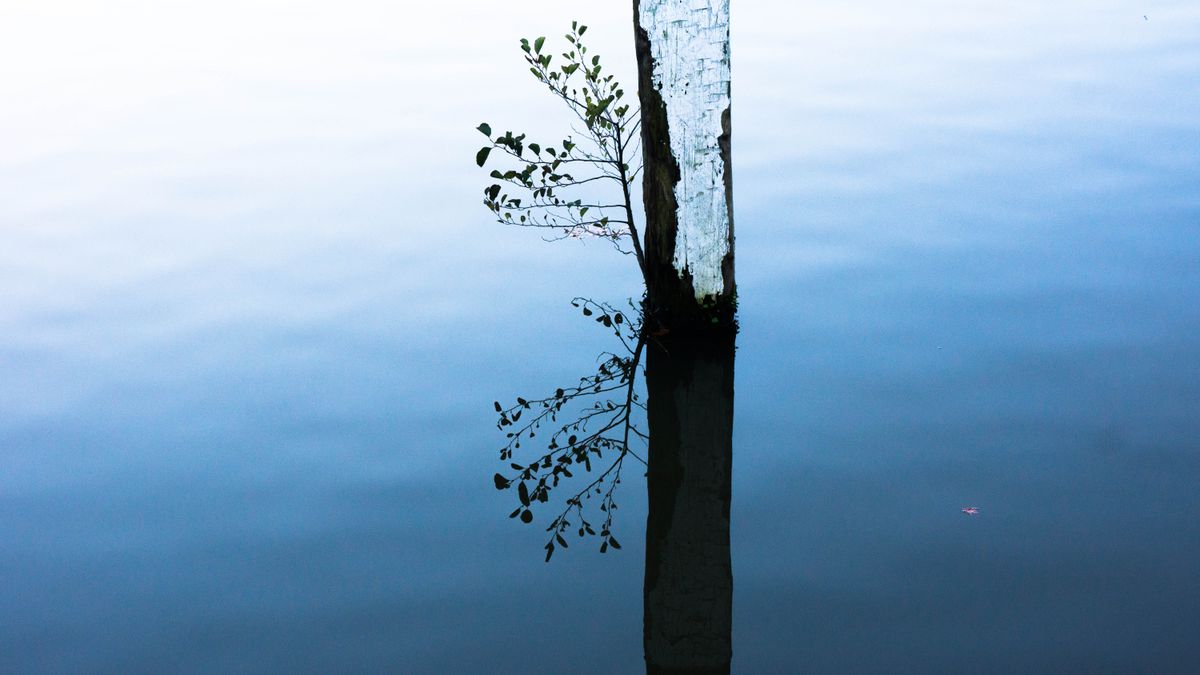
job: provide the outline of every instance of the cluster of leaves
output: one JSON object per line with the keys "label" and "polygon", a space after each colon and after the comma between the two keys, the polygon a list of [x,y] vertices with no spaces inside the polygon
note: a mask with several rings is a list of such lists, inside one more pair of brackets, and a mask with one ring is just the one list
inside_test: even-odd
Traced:
{"label": "cluster of leaves", "polygon": [[572,126],[574,133],[552,143],[534,142],[525,133],[495,132],[486,122],[477,127],[490,141],[476,153],[476,163],[483,168],[495,150],[516,164],[492,170],[490,176],[497,181],[484,189],[484,203],[502,223],[555,230],[558,238],[581,238],[590,235],[608,240],[622,252],[636,254],[640,267],[645,267],[630,197],[630,189],[641,167],[633,164],[639,158],[639,115],[624,101],[625,92],[613,75],[604,73],[599,55],[589,55],[582,38],[588,27],[573,21],[571,31],[564,36],[568,44],[556,66],[554,56],[544,51],[545,37],[520,42],[532,75],[568,107],[581,127]]}
{"label": "cluster of leaves", "polygon": [[[574,386],[557,388],[551,395],[532,399],[517,397],[515,404],[506,407],[495,401],[498,428],[506,431],[507,441],[500,451],[500,460],[510,462],[510,474],[496,473],[493,477],[496,489],[505,490],[515,487],[519,505],[509,516],[531,524],[534,505],[548,503],[551,492],[580,469],[595,477],[565,501],[566,506],[547,526],[546,562],[558,547],[568,547],[567,537],[573,530],[578,537],[598,535],[587,515],[586,503],[596,500],[603,521],[599,527],[600,551],[621,547],[611,531],[613,512],[618,508],[614,496],[625,460],[630,457],[644,464],[633,444],[643,445],[648,438],[640,425],[646,407],[636,388],[644,343],[640,311],[630,305],[631,312],[622,312],[611,305],[577,297],[571,304],[612,332],[622,346],[622,353],[605,352],[600,355],[596,373],[584,377]],[[541,432],[545,449],[529,461],[513,461],[523,442],[533,444]]]}

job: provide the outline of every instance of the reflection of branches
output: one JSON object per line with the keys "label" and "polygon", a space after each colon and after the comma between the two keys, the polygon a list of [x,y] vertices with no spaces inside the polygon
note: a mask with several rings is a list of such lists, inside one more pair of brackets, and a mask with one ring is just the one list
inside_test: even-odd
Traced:
{"label": "reflection of branches", "polygon": [[[506,408],[495,402],[499,429],[514,428],[506,433],[508,440],[500,452],[501,461],[510,461],[512,475],[494,474],[495,487],[502,490],[516,485],[520,505],[509,516],[530,523],[534,502],[547,503],[550,493],[564,479],[573,478],[572,467],[583,466],[586,472],[593,473],[593,459],[602,460],[608,451],[610,463],[587,484],[565,501],[566,505],[546,530],[551,533],[546,549],[548,562],[557,546],[568,547],[565,535],[575,526],[578,537],[597,534],[585,515],[585,503],[598,496],[603,519],[599,534],[601,552],[621,547],[611,532],[613,512],[618,507],[613,495],[628,456],[645,465],[645,460],[634,450],[633,443],[645,443],[648,435],[637,425],[645,408],[636,390],[646,336],[639,311],[631,305],[637,320],[609,305],[578,297],[572,304],[613,332],[625,354],[602,352],[596,374],[583,377],[576,386],[556,389],[552,395],[537,399],[517,398],[516,404]],[[530,442],[544,426],[552,428],[545,452],[525,465],[511,460],[523,441]],[[560,414],[570,421],[559,424]],[[568,515],[579,520],[573,527]],[[590,400],[590,405],[578,405]]]}

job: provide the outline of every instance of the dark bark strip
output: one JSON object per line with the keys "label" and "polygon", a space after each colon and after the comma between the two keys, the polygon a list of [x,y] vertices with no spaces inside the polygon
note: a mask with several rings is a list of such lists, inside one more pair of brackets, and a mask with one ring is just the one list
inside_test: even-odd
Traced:
{"label": "dark bark strip", "polygon": [[658,296],[670,294],[694,298],[690,280],[679,280],[672,262],[674,256],[677,204],[674,189],[680,178],[679,166],[671,150],[667,116],[663,99],[653,84],[653,66],[648,35],[638,22],[639,0],[634,0],[635,46],[637,56],[643,159],[643,202],[646,216],[645,239],[647,289]]}

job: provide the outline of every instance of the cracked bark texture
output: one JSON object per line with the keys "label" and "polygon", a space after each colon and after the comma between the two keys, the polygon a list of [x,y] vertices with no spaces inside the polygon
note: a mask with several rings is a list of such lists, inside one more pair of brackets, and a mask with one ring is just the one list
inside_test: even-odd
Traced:
{"label": "cracked bark texture", "polygon": [[643,136],[647,326],[655,336],[648,341],[646,360],[649,429],[648,486],[649,499],[644,596],[644,646],[648,673],[729,673],[731,657],[732,589],[729,531],[733,409],[733,373],[736,329],[730,155],[729,0],[633,0]]}

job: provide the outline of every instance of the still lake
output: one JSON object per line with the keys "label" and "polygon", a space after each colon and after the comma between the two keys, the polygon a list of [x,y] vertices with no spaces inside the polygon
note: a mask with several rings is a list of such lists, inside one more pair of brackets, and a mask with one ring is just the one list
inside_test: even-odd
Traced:
{"label": "still lake", "polygon": [[[616,530],[626,547],[600,556],[589,542],[542,562],[543,529],[507,519],[512,495],[491,488],[501,442],[491,401],[553,390],[591,368],[605,336],[568,305],[576,294],[619,301],[639,294],[633,262],[598,242],[542,242],[536,233],[493,224],[479,202],[487,177],[473,165],[478,125],[563,134],[568,123],[524,70],[517,38],[559,34],[578,17],[619,75],[633,72],[628,3],[433,3],[420,9],[374,0],[337,3],[15,0],[0,12],[0,673],[637,673],[641,668],[642,480],[627,480]],[[734,177],[740,307],[734,477],[735,673],[1193,674],[1200,671],[1200,98],[1200,4],[1183,0],[841,2],[828,8],[776,1],[733,4]]]}

